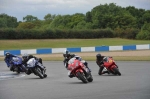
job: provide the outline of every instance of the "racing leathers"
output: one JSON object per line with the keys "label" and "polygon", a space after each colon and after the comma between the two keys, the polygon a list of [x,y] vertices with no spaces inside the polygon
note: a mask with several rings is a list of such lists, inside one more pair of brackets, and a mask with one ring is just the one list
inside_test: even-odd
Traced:
{"label": "racing leathers", "polygon": [[16,55],[10,54],[9,53],[9,57],[5,57],[4,60],[8,68],[11,66],[11,62],[13,57],[18,57]]}
{"label": "racing leathers", "polygon": [[41,67],[40,65],[41,69],[45,70],[43,71],[46,72],[46,67],[44,65],[43,67],[42,60],[41,58],[38,58],[32,55],[27,56],[29,57],[23,59],[23,64],[26,68],[26,74],[30,75],[31,73],[31,71],[27,68],[27,64],[28,60],[31,60],[29,59],[33,58],[37,61],[41,63]]}
{"label": "racing leathers", "polygon": [[66,56],[63,55],[64,59],[63,63],[64,62],[65,69],[66,68],[67,70],[68,66],[68,61],[76,55],[74,54],[70,54]]}
{"label": "racing leathers", "polygon": [[[109,72],[108,71],[103,71],[104,68],[104,65],[103,65],[103,59],[105,56],[101,56],[99,59],[98,58],[96,58],[96,62],[99,67],[99,71],[98,72],[99,75],[102,75],[102,74],[108,73],[109,74]],[[103,72],[102,72],[103,71]]]}

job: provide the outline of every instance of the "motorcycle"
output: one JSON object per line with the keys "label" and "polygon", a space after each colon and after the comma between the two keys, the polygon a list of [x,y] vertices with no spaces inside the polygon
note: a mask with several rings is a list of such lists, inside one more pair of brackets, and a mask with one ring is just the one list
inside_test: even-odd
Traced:
{"label": "motorcycle", "polygon": [[69,60],[68,63],[68,70],[70,70],[70,75],[73,75],[73,77],[76,77],[84,83],[92,82],[93,80],[93,78],[91,74],[87,68],[86,68],[82,62],[82,61],[77,60],[74,58],[73,58]]}
{"label": "motorcycle", "polygon": [[121,74],[118,67],[112,57],[104,57],[103,62],[104,69],[105,69],[110,73],[112,74],[121,76]]}
{"label": "motorcycle", "polygon": [[24,69],[22,67],[22,58],[18,57],[13,57],[10,63],[11,63],[10,70],[11,71],[13,71],[14,73],[14,71],[18,73],[19,75],[20,72],[24,72]]}
{"label": "motorcycle", "polygon": [[42,64],[33,58],[29,59],[27,62],[27,67],[29,72],[30,70],[30,72],[35,74],[35,75],[40,77],[42,79],[47,77],[46,73],[45,75],[46,69],[44,68],[42,68]]}

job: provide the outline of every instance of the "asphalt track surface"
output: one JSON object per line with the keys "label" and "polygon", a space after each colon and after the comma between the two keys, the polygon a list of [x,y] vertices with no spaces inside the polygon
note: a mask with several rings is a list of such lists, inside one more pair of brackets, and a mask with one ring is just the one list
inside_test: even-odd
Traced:
{"label": "asphalt track surface", "polygon": [[84,84],[79,80],[76,78],[70,78],[66,75],[68,71],[64,68],[62,61],[45,61],[43,62],[46,67],[47,67],[47,71],[48,77],[44,79],[41,79],[33,74],[29,75],[26,75],[23,73],[16,77],[11,78],[7,77],[4,80],[4,74],[14,75],[18,75],[17,74],[12,72],[6,67],[5,63],[1,61],[0,64],[0,99],[150,99],[150,62],[142,61],[143,62],[137,61],[117,61],[120,71],[122,74],[121,76],[117,76],[105,74],[106,75],[100,76],[98,74],[98,67],[94,61],[88,61],[89,65],[89,66],[92,70],[93,79],[95,79],[90,83]]}

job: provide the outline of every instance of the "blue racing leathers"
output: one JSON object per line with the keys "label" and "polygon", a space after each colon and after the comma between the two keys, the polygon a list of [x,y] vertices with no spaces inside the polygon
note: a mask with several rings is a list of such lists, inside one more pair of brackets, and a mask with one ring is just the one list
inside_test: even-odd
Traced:
{"label": "blue racing leathers", "polygon": [[10,54],[10,56],[9,57],[5,57],[4,61],[6,62],[8,68],[9,66],[10,68],[12,58],[14,57],[18,57],[16,55]]}

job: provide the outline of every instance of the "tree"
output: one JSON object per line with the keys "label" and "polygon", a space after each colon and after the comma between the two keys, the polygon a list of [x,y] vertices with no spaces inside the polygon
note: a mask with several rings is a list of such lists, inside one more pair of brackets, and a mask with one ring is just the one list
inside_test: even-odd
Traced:
{"label": "tree", "polygon": [[105,28],[109,27],[110,28],[114,28],[116,26],[116,22],[115,21],[117,20],[113,19],[118,15],[119,17],[119,15],[123,10],[120,6],[116,6],[116,4],[112,3],[108,4],[110,5],[106,4],[97,6],[92,9],[91,12],[93,27],[94,29],[98,28],[96,29],[101,28]]}
{"label": "tree", "polygon": [[54,19],[56,16],[57,15],[54,15],[48,14],[44,16],[45,22],[46,24],[50,24]]}
{"label": "tree", "polygon": [[32,22],[38,20],[38,18],[34,16],[30,15],[25,16],[27,17],[23,17],[23,21],[26,22]]}
{"label": "tree", "polygon": [[128,13],[122,13],[122,15],[119,15],[115,17],[115,21],[117,22],[117,27],[125,29],[128,28],[132,28],[136,27],[136,20],[133,16]]}
{"label": "tree", "polygon": [[144,22],[149,23],[150,23],[150,12],[147,11],[143,16],[144,17],[142,17]]}
{"label": "tree", "polygon": [[7,20],[2,18],[0,18],[0,28],[6,28],[7,26]]}
{"label": "tree", "polygon": [[73,29],[78,23],[80,23],[81,21],[85,21],[85,15],[80,13],[75,13],[77,14],[73,14],[71,17],[71,21]]}
{"label": "tree", "polygon": [[150,23],[145,23],[142,28],[140,32],[138,33],[136,37],[137,39],[141,39],[150,40]]}
{"label": "tree", "polygon": [[22,22],[21,24],[20,22],[17,28],[20,29],[18,28],[27,29],[31,29],[35,28],[35,25],[31,22]]}
{"label": "tree", "polygon": [[1,20],[0,24],[0,28],[5,28],[7,27],[10,28],[8,27],[12,28],[16,28],[18,24],[17,19],[16,17],[13,17],[6,14],[0,14],[0,22]]}
{"label": "tree", "polygon": [[85,16],[86,23],[87,22],[92,22],[92,16],[90,11],[88,11]]}

